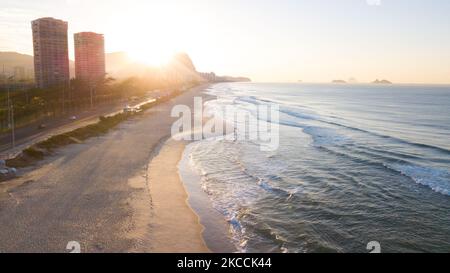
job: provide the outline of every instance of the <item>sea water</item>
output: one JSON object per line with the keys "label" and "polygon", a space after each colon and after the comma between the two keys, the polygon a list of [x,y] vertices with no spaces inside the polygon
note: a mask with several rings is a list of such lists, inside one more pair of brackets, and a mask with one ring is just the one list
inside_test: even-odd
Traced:
{"label": "sea water", "polygon": [[[237,109],[246,109],[256,105],[275,104],[279,106],[279,149],[264,153],[254,141],[239,140],[207,139],[190,144],[184,154],[185,167],[196,173],[196,182],[209,201],[203,205],[210,206],[227,224],[227,237],[237,250],[243,252],[367,252],[367,243],[374,241],[380,243],[382,252],[450,252],[450,86],[402,85],[277,84],[247,83],[224,83],[211,86],[207,92],[218,98],[205,102],[205,109],[213,112],[225,105],[231,105]],[[215,229],[210,220],[206,228]]]}

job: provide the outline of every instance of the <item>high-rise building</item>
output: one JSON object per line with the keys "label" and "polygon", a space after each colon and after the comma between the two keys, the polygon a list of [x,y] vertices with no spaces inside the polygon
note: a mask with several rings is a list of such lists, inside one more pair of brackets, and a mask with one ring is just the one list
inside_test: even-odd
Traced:
{"label": "high-rise building", "polygon": [[91,85],[104,78],[105,76],[105,60],[104,39],[104,35],[91,32],[83,32],[74,34],[75,48],[75,70],[76,78],[82,81]]}
{"label": "high-rise building", "polygon": [[46,18],[42,18],[32,21],[32,27],[34,54],[35,78],[37,87],[44,88],[55,86],[68,85],[70,78],[68,48],[68,23],[64,21],[48,17]]}
{"label": "high-rise building", "polygon": [[208,82],[215,82],[217,81],[217,77],[215,73],[214,72],[206,73],[199,72],[199,76],[203,79]]}

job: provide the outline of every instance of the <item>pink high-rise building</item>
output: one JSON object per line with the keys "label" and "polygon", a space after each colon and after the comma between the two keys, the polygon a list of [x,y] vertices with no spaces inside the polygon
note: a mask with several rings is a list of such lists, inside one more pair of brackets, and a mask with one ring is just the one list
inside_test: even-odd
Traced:
{"label": "pink high-rise building", "polygon": [[94,84],[105,77],[105,60],[104,39],[104,35],[91,32],[82,32],[74,34],[75,46],[75,70],[76,78],[91,85]]}
{"label": "pink high-rise building", "polygon": [[32,21],[32,28],[34,55],[35,79],[37,87],[44,88],[55,86],[67,85],[70,79],[68,49],[68,37],[67,33],[68,29],[68,23],[64,21],[48,17],[46,18],[42,18]]}

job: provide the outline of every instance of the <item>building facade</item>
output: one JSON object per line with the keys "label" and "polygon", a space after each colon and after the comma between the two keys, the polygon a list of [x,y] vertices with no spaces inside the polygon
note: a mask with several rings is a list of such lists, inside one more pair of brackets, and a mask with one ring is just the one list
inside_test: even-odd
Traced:
{"label": "building facade", "polygon": [[32,21],[33,46],[34,50],[35,81],[38,88],[46,88],[56,86],[68,85],[70,80],[68,46],[68,23],[64,21],[48,17],[46,18],[42,18]]}
{"label": "building facade", "polygon": [[82,32],[74,34],[75,48],[75,70],[76,78],[88,84],[92,85],[100,80],[104,79],[105,75],[105,60],[104,39],[104,35],[91,32]]}

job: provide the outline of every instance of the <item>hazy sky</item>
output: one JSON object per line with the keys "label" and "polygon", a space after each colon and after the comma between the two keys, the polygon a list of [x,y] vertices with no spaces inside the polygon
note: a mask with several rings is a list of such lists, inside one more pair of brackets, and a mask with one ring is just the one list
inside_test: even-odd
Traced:
{"label": "hazy sky", "polygon": [[37,18],[47,16],[69,21],[70,49],[73,60],[73,33],[83,31],[93,31],[105,34],[107,52],[127,51],[135,58],[150,63],[159,63],[176,50],[189,53],[199,71],[214,71],[220,74],[249,76],[256,81],[327,81],[353,77],[362,82],[385,78],[395,82],[428,83],[450,83],[450,0],[444,0],[227,0],[156,1],[144,0],[0,0],[0,51],[15,51],[32,54],[31,28],[30,21]]}

